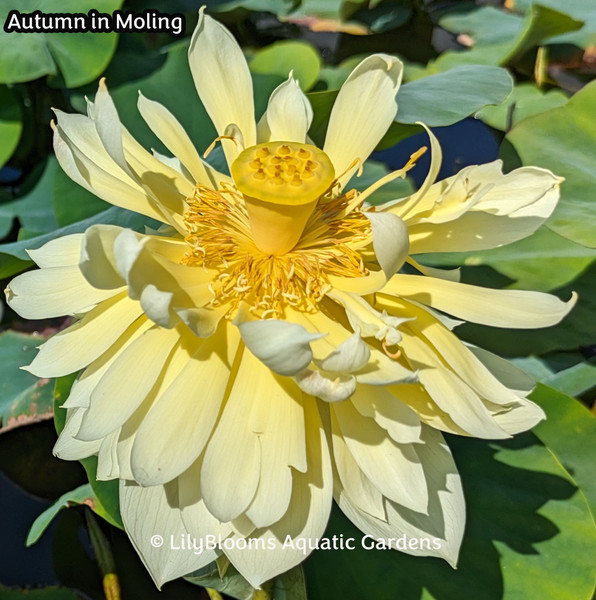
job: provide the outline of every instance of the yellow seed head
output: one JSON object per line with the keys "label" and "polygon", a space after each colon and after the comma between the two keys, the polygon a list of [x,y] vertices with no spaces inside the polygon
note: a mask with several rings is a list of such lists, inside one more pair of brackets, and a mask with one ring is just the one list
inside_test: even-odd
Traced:
{"label": "yellow seed head", "polygon": [[231,167],[231,172],[238,190],[246,196],[277,204],[295,206],[309,203],[326,192],[333,181],[335,176],[334,168],[330,160],[324,152],[311,145],[283,141],[265,143],[247,148],[235,160]]}

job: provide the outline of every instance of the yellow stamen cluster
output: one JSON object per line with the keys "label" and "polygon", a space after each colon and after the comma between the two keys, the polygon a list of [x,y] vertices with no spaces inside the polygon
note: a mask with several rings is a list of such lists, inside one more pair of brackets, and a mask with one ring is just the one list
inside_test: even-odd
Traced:
{"label": "yellow stamen cluster", "polygon": [[252,238],[247,210],[242,195],[232,188],[216,191],[198,185],[193,196],[187,200],[190,209],[185,213],[185,221],[189,234],[186,238],[190,248],[182,263],[218,271],[211,288],[213,296],[212,306],[230,305],[228,314],[233,315],[242,301],[249,305],[252,312],[261,318],[282,318],[286,306],[310,312],[317,310],[317,305],[324,297],[329,288],[328,276],[357,277],[367,274],[357,249],[370,238],[370,222],[357,207],[345,215],[347,205],[353,206],[357,193],[353,191],[335,198],[323,196],[310,218],[299,242],[291,251],[279,256],[268,254],[258,249]]}

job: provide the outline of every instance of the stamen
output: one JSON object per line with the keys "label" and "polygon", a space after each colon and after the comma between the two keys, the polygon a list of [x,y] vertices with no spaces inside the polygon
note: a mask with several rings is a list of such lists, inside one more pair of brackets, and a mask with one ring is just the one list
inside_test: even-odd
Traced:
{"label": "stamen", "polygon": [[354,159],[343,173],[337,177],[338,181],[340,179],[344,176],[351,170],[358,165],[358,169],[355,176],[359,177],[362,175],[363,171],[363,162],[361,158],[358,157]]}
{"label": "stamen", "polygon": [[329,276],[360,277],[367,274],[363,259],[357,250],[370,235],[371,223],[357,207],[345,216],[346,207],[358,200],[356,192],[352,191],[337,197],[326,196],[319,200],[298,244],[286,253],[278,256],[263,252],[255,245],[244,198],[233,186],[224,186],[219,190],[213,190],[199,185],[187,202],[189,208],[183,217],[188,233],[186,240],[190,250],[181,262],[190,266],[197,266],[209,271],[214,271],[209,288],[213,297],[209,305],[227,307],[226,316],[234,315],[242,301],[248,305],[251,313],[261,318],[281,318],[287,306],[303,312],[316,312],[318,304],[330,290]]}
{"label": "stamen", "polygon": [[398,349],[397,352],[391,353],[388,348],[385,341],[382,342],[382,347],[386,355],[390,358],[394,360],[396,360],[400,358],[402,353],[401,354],[401,349]]}
{"label": "stamen", "polygon": [[359,195],[362,202],[363,202],[376,191],[383,186],[398,178],[404,178],[408,171],[415,167],[417,160],[426,152],[428,148],[423,146],[410,156],[410,158],[404,167],[398,170],[391,172],[375,182]]}
{"label": "stamen", "polygon": [[202,158],[207,158],[209,154],[213,151],[218,141],[224,140],[225,139],[233,141],[237,146],[241,146],[239,140],[233,135],[223,135],[216,137],[213,141],[205,151]]}

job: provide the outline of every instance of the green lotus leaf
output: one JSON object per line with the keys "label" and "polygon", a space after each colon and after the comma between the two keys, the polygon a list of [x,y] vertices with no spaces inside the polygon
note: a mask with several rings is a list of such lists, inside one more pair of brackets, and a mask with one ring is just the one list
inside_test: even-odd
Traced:
{"label": "green lotus leaf", "polygon": [[550,169],[558,175],[565,177],[566,181],[561,185],[561,199],[553,215],[547,222],[547,226],[560,235],[591,248],[596,248],[596,231],[594,227],[594,191],[596,187],[596,121],[594,117],[594,108],[596,104],[596,81],[593,81],[573,96],[565,106],[553,109],[523,120],[508,133],[506,138],[514,147],[524,164],[530,164]]}
{"label": "green lotus leaf", "polygon": [[[115,50],[118,37],[116,33],[92,33],[48,32],[30,33],[12,32],[8,33],[0,29],[0,83],[15,83],[34,80],[45,75],[55,75],[61,72],[67,87],[77,87],[89,82],[98,77],[107,66]],[[46,13],[86,13],[91,9],[110,14],[121,7],[123,0],[26,0],[18,4],[18,8],[21,13],[31,13],[36,10]],[[15,3],[8,0],[0,0],[0,19],[4,24],[10,10],[15,9]]]}

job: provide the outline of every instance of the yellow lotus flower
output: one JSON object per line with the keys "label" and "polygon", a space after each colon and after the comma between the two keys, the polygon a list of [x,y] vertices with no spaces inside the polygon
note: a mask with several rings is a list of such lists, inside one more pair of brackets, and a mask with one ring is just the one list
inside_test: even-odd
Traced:
{"label": "yellow lotus flower", "polygon": [[[227,30],[202,12],[189,49],[189,62],[199,96],[219,133],[232,176],[220,173],[204,162],[177,120],[164,106],[140,96],[138,106],[144,120],[176,158],[155,157],[142,148],[122,125],[103,81],[86,115],[57,113],[54,150],[69,177],[108,202],[163,222],[161,229],[144,234],[110,225],[94,225],[83,234],[60,237],[29,253],[40,269],[17,276],[6,291],[10,305],[27,319],[74,314],[76,322],[44,343],[28,370],[43,378],[81,371],[66,402],[67,421],[54,452],[70,460],[98,454],[98,479],[120,479],[121,512],[126,531],[158,585],[205,566],[223,552],[254,587],[304,560],[305,551],[291,541],[306,540],[310,546],[325,532],[333,495],[344,513],[364,532],[375,537],[428,540],[405,548],[411,554],[440,556],[455,565],[464,528],[464,500],[457,470],[440,431],[485,438],[504,438],[529,428],[545,416],[526,396],[531,386],[521,372],[495,355],[459,341],[452,331],[459,319],[500,327],[529,328],[554,325],[572,306],[542,293],[492,290],[458,283],[456,274],[422,267],[409,255],[495,247],[528,236],[550,215],[558,199],[559,178],[544,169],[525,167],[504,176],[499,162],[466,168],[452,178],[435,184],[442,152],[429,131],[433,166],[417,193],[374,210],[364,202],[381,184],[405,173],[417,158],[360,194],[345,186],[394,120],[403,65],[391,56],[378,54],[361,61],[341,88],[332,111],[323,149],[314,147],[308,137],[313,111],[292,75],[272,93],[264,116],[255,124],[251,78],[240,48]],[[172,549],[170,545],[188,534],[198,542],[211,535],[228,543],[199,553]],[[152,535],[164,536],[164,546],[152,547]],[[407,261],[415,275],[399,272]]]}

